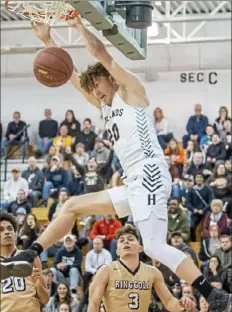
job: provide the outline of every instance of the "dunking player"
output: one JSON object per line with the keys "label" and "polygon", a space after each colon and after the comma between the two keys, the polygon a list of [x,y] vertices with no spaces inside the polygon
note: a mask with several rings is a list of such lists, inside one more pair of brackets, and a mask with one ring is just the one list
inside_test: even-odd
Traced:
{"label": "dunking player", "polygon": [[145,264],[139,261],[139,252],[142,250],[139,242],[139,235],[136,229],[133,226],[129,225],[118,230],[117,235],[117,253],[120,259],[102,267],[101,267],[97,273],[90,287],[89,296],[89,301],[88,312],[98,312],[102,300],[106,312],[114,312],[116,306],[118,311],[128,312],[133,310],[140,311],[148,311],[151,298],[151,292],[153,287],[168,311],[178,312],[182,309],[190,310],[194,307],[194,303],[189,299],[184,297],[179,301],[173,297],[165,285],[162,275],[157,268]]}
{"label": "dunking player", "polygon": [[[48,292],[46,288],[44,280],[43,280],[41,264],[39,259],[35,259],[35,266],[33,269],[33,274],[29,277],[18,277],[10,276],[6,279],[2,279],[1,282],[0,301],[1,305],[1,312],[17,312],[28,311],[28,308],[32,312],[40,312],[40,302],[44,304],[48,303],[49,297]],[[15,246],[16,238],[17,223],[13,215],[5,212],[1,212],[0,215],[0,256],[2,259],[21,253]],[[14,276],[18,276],[16,273]]]}
{"label": "dunking player", "polygon": [[[102,110],[106,128],[110,135],[116,153],[124,170],[126,177],[124,186],[101,192],[71,198],[67,201],[59,215],[49,226],[34,244],[26,251],[8,260],[1,262],[1,266],[5,267],[5,278],[12,272],[18,272],[20,267],[22,276],[31,274],[31,263],[35,257],[69,232],[73,225],[77,215],[108,214],[117,213],[120,218],[131,213],[142,236],[145,251],[147,255],[163,263],[184,280],[195,287],[208,301],[211,307],[211,311],[223,312],[228,311],[231,300],[231,296],[215,289],[209,284],[198,269],[186,255],[166,243],[167,229],[167,203],[171,189],[171,181],[168,169],[164,159],[163,153],[158,143],[151,116],[148,111],[149,102],[144,86],[136,76],[119,65],[111,56],[102,42],[84,26],[79,17],[71,21],[72,25],[80,32],[90,53],[100,61],[96,64],[88,67],[87,71],[81,74],[78,70],[74,71],[71,80],[72,84],[81,92],[90,103]],[[50,35],[49,27],[42,25],[36,25],[34,29],[38,37],[48,46],[55,45]]]}

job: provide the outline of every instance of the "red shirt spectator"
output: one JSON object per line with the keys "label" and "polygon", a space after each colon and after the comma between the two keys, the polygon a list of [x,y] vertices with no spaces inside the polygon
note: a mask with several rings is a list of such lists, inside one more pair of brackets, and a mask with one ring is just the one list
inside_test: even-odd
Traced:
{"label": "red shirt spectator", "polygon": [[211,203],[211,212],[208,212],[205,216],[202,222],[202,233],[203,237],[208,237],[209,235],[210,226],[213,225],[217,225],[218,227],[219,235],[222,235],[227,234],[228,220],[227,214],[221,210],[223,210],[223,202],[219,199],[213,199]]}
{"label": "red shirt spectator", "polygon": [[106,244],[110,244],[109,243],[112,239],[116,239],[116,233],[118,229],[122,227],[122,224],[116,219],[114,219],[112,215],[107,215],[101,220],[95,222],[90,233],[89,238],[89,239],[93,240],[97,236],[103,239]]}

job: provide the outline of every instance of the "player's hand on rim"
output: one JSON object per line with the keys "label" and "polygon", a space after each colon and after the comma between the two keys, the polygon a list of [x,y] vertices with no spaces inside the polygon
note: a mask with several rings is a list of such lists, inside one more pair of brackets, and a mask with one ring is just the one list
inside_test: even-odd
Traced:
{"label": "player's hand on rim", "polygon": [[33,30],[38,38],[39,39],[44,42],[46,43],[47,42],[50,40],[51,40],[50,30],[50,26],[46,24],[42,23],[34,22],[36,21],[31,21],[31,25]]}
{"label": "player's hand on rim", "polygon": [[186,297],[182,297],[179,302],[179,306],[181,311],[187,311],[191,310],[190,311],[197,306],[196,305],[191,299],[190,299]]}

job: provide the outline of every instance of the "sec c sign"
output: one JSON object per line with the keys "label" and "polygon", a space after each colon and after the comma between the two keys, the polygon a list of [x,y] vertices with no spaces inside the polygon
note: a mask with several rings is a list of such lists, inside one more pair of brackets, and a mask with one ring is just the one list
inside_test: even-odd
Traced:
{"label": "sec c sign", "polygon": [[189,82],[190,83],[196,83],[207,82],[210,84],[217,84],[218,80],[217,81],[218,74],[215,72],[207,72],[209,73],[203,72],[197,72],[199,73],[194,72],[190,72],[188,73],[181,73],[180,76],[180,81],[183,83]]}

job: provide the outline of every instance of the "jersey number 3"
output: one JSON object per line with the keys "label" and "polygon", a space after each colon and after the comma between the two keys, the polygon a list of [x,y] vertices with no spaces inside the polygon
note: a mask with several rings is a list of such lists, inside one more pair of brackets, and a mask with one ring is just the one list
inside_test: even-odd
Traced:
{"label": "jersey number 3", "polygon": [[131,293],[127,296],[131,299],[131,301],[128,305],[129,308],[133,310],[135,310],[139,309],[139,294],[137,293]]}
{"label": "jersey number 3", "polygon": [[19,291],[24,291],[26,288],[25,279],[23,278],[13,277],[15,278],[9,278],[3,281],[2,282],[2,294],[12,293],[12,292],[16,291],[21,292]]}
{"label": "jersey number 3", "polygon": [[113,144],[118,141],[120,137],[118,128],[116,123],[114,123],[111,130],[109,128],[108,131],[109,135],[109,139],[112,143]]}

